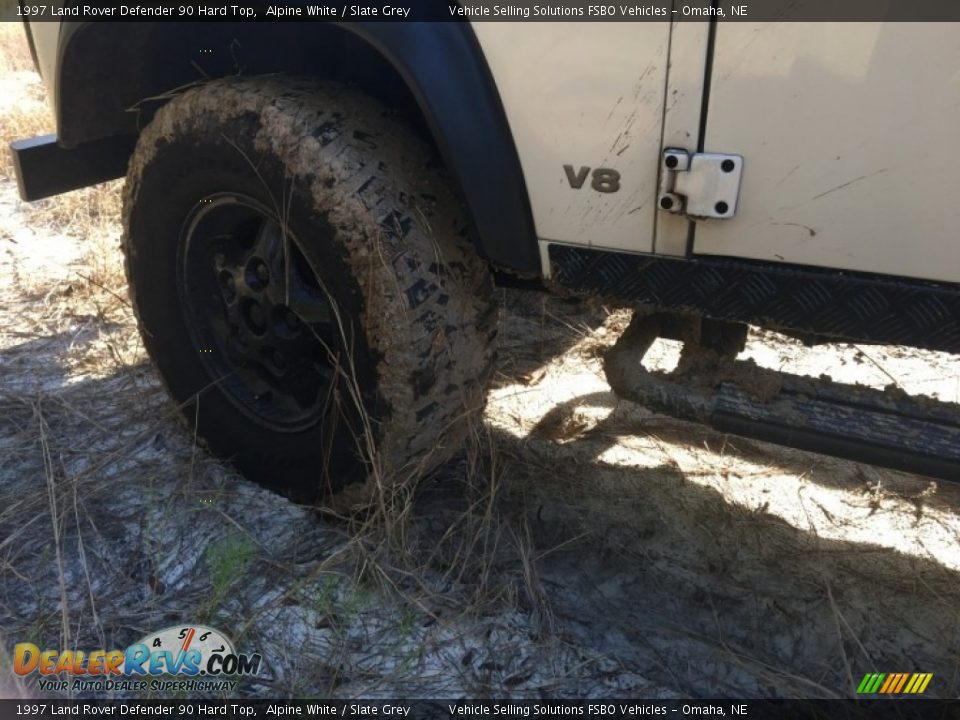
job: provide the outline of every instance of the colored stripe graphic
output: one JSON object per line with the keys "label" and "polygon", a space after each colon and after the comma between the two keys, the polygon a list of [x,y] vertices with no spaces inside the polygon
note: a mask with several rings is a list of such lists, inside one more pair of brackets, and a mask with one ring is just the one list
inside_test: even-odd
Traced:
{"label": "colored stripe graphic", "polygon": [[915,673],[911,675],[911,676],[909,681],[903,691],[905,694],[909,694],[913,693],[914,689],[919,686],[921,680],[922,674]]}
{"label": "colored stripe graphic", "polygon": [[925,691],[933,676],[932,673],[867,673],[863,677],[856,690],[856,694],[921,694]]}
{"label": "colored stripe graphic", "polygon": [[894,683],[898,675],[895,673],[889,675],[879,690],[879,693],[886,694]]}

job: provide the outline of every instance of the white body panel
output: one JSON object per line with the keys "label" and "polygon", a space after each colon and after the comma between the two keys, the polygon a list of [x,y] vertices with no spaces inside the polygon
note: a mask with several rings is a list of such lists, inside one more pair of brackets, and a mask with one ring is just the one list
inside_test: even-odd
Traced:
{"label": "white body panel", "polygon": [[[516,145],[528,189],[538,237],[549,240],[647,252],[652,252],[657,190],[656,170],[660,151],[670,26],[669,22],[554,22],[532,23],[477,22],[472,24],[498,88]],[[580,189],[572,189],[562,166],[571,164],[577,173],[582,167],[615,169],[620,175],[620,191],[605,194],[592,189],[589,176]]]}
{"label": "white body panel", "polygon": [[745,156],[738,215],[732,220],[702,222],[697,224],[694,247],[696,252],[960,282],[960,203],[956,197],[960,172],[960,25],[937,23],[784,23],[774,24],[720,23],[717,31],[705,149]]}

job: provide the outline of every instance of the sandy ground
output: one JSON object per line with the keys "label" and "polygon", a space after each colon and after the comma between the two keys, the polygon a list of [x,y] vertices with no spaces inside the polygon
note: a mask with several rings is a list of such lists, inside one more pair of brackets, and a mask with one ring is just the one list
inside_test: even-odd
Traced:
{"label": "sandy ground", "polygon": [[[849,697],[865,672],[933,672],[930,696],[958,696],[960,677],[960,486],[726,436],[616,400],[603,381],[598,355],[624,324],[624,314],[529,293],[504,292],[502,361],[482,429],[462,456],[422,484],[405,514],[392,523],[365,526],[289,502],[248,482],[192,442],[144,355],[126,298],[115,224],[89,207],[111,207],[113,188],[83,192],[36,209],[21,204],[7,176],[0,190],[0,695],[42,696],[33,679],[15,681],[8,670],[12,645],[26,640],[50,647],[123,647],[152,630],[191,620],[212,624],[267,660],[265,676],[241,683],[237,694],[271,697],[474,696],[553,697]],[[907,390],[955,400],[960,392],[960,364],[952,357],[900,348],[834,346],[810,350],[780,336],[754,331],[746,353],[761,364],[883,387],[893,381]],[[39,100],[35,75],[20,69],[1,78],[6,117]],[[660,341],[651,356],[665,366],[676,360],[677,345]]]}

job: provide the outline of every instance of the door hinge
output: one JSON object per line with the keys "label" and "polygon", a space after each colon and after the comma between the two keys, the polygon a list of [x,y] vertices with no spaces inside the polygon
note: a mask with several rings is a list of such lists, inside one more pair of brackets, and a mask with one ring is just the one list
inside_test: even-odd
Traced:
{"label": "door hinge", "polygon": [[659,195],[659,207],[668,212],[685,215],[693,219],[710,218],[730,218],[735,215],[740,186],[743,162],[742,156],[716,153],[693,153],[677,148],[668,148],[663,151]]}

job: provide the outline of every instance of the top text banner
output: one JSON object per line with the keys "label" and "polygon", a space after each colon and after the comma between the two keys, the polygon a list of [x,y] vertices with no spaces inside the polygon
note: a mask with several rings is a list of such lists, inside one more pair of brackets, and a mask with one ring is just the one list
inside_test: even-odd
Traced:
{"label": "top text banner", "polygon": [[119,2],[112,0],[37,2],[21,1],[19,7],[6,11],[2,20],[59,21],[163,21],[298,22],[321,21],[405,22],[540,22],[549,21],[614,22],[714,21],[721,22],[869,22],[885,21],[908,22],[960,22],[960,0],[778,0],[756,0],[740,2],[693,0],[656,0],[607,4],[574,0],[513,1],[477,0],[321,0],[317,2],[290,2],[268,3],[236,0],[223,4],[216,2]]}

